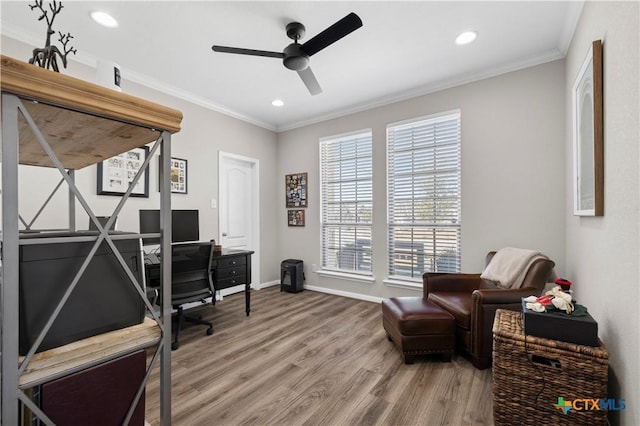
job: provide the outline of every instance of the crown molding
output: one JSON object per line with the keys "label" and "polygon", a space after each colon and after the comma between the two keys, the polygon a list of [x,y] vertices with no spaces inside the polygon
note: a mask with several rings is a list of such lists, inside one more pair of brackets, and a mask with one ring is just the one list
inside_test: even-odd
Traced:
{"label": "crown molding", "polygon": [[381,107],[463,85],[490,78],[564,58],[565,56],[559,49],[553,49],[536,57],[530,58],[477,72],[465,74],[457,76],[431,84],[388,96],[376,99],[370,102],[352,106],[348,108],[328,114],[322,115],[309,120],[304,120],[277,127],[277,132],[282,132],[306,126]]}
{"label": "crown molding", "polygon": [[566,55],[574,34],[585,3],[583,0],[573,1],[568,3],[568,10],[559,43],[559,49],[565,57]]}
{"label": "crown molding", "polygon": [[584,0],[577,0],[568,3],[567,19],[564,22],[564,26],[560,35],[560,40],[558,44],[558,48],[563,55],[566,56],[573,39],[573,35],[576,31],[584,5]]}
{"label": "crown molding", "polygon": [[127,80],[172,96],[203,107],[240,120],[259,127],[272,131],[277,132],[277,127],[259,120],[237,112],[216,103],[210,100],[179,88],[172,86],[154,78],[130,70],[124,69],[123,75]]}

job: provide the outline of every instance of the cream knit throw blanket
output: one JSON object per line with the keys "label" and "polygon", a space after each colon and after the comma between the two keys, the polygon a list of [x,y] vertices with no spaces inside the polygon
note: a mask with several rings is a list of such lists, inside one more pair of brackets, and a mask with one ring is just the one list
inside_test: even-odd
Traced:
{"label": "cream knit throw blanket", "polygon": [[548,258],[538,251],[522,249],[510,247],[506,247],[498,250],[480,277],[484,279],[497,282],[497,285],[502,288],[520,288],[524,280],[526,273],[533,262],[541,258]]}

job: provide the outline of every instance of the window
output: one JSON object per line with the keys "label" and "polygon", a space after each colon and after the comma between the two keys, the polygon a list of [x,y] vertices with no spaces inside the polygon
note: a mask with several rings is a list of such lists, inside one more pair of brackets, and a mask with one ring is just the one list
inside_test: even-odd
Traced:
{"label": "window", "polygon": [[424,272],[460,272],[460,216],[461,194],[460,171],[460,113],[457,111],[406,122],[387,125],[388,171],[388,191],[389,277],[404,280],[419,280]]}
{"label": "window", "polygon": [[371,237],[372,233],[372,138],[371,131],[321,139],[321,195],[322,269],[326,270],[367,275],[372,275]]}

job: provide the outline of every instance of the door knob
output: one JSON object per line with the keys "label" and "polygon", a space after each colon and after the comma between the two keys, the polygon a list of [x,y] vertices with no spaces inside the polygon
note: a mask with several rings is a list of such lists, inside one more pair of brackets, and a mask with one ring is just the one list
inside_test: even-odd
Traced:
{"label": "door knob", "polygon": [[226,231],[225,233],[224,231],[222,234],[223,237],[226,237],[227,235]]}

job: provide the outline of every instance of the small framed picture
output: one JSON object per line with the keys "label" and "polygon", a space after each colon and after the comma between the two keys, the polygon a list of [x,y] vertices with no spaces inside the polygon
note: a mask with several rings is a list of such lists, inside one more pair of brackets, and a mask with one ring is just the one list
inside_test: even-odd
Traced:
{"label": "small framed picture", "polygon": [[289,174],[285,176],[286,206],[288,208],[296,207],[299,208],[306,208],[308,196],[307,191],[307,173],[296,173],[294,174]]}
{"label": "small framed picture", "polygon": [[[135,177],[139,172],[149,152],[149,148],[147,146],[134,149],[103,161],[97,164],[97,195],[108,195],[121,196],[125,194]],[[149,197],[149,176],[147,168],[137,182],[131,194],[132,197]]]}
{"label": "small framed picture", "polygon": [[170,178],[171,184],[171,192],[174,193],[187,194],[187,160],[185,159],[176,158],[172,157],[170,166],[171,174]]}
{"label": "small framed picture", "polygon": [[305,226],[305,211],[303,210],[288,210],[288,226]]}

